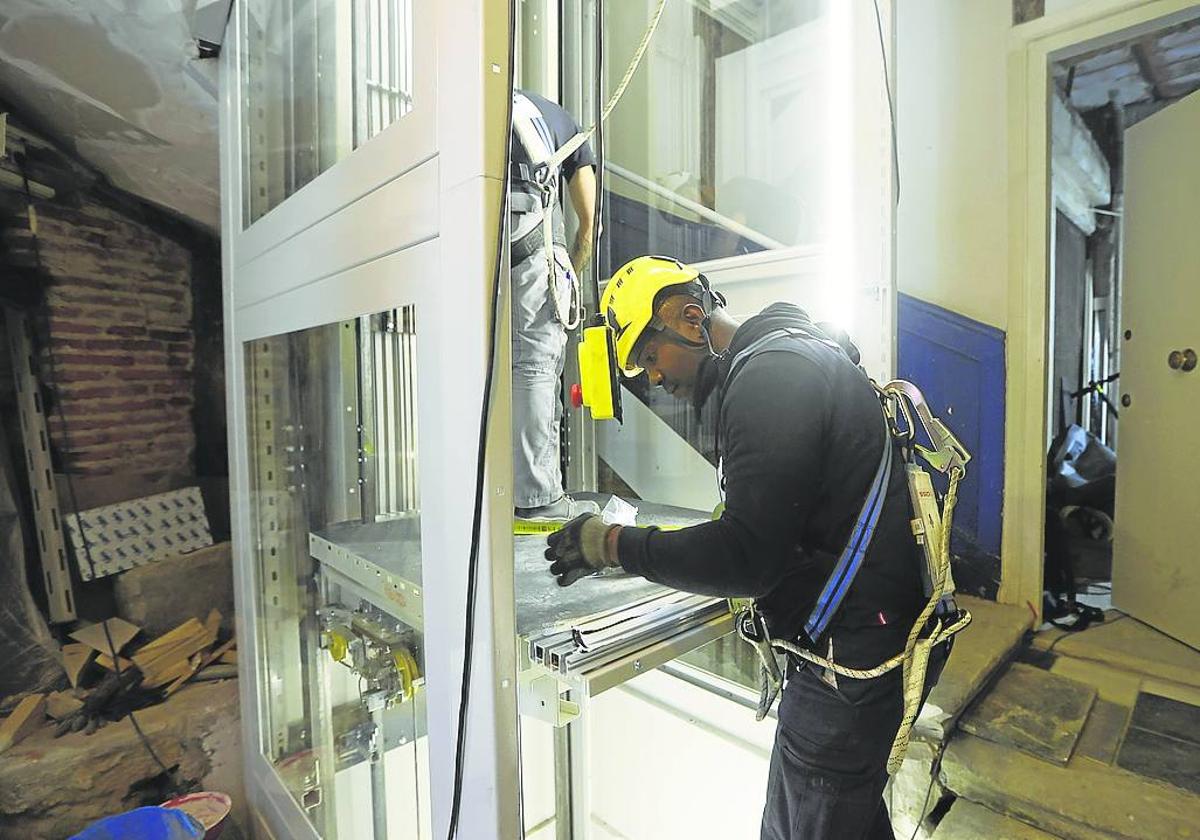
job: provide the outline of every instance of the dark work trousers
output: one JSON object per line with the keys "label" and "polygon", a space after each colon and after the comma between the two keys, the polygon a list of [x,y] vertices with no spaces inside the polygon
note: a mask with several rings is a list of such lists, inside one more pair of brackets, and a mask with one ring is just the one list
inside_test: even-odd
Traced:
{"label": "dark work trousers", "polygon": [[[893,840],[894,836],[882,794],[888,779],[886,763],[903,711],[901,668],[871,680],[856,680],[839,677],[836,689],[821,680],[815,667],[791,665],[778,710],[779,721],[771,761],[761,833],[761,840]],[[944,643],[931,653],[925,689],[926,695],[939,678],[947,656]]]}

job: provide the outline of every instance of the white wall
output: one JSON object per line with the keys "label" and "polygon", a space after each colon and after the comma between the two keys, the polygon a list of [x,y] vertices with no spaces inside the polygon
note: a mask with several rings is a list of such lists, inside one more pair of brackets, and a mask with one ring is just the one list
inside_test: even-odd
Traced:
{"label": "white wall", "polygon": [[[897,217],[897,290],[1005,330],[1008,318],[1008,207],[1007,112],[1008,39],[1012,24],[1012,0],[906,0],[897,4],[897,124],[902,192]],[[1046,0],[1047,17],[1081,5],[1089,0]]]}
{"label": "white wall", "polygon": [[1046,0],[1045,5],[1045,14],[1049,16],[1082,4],[1088,2],[1088,0]]}
{"label": "white wall", "polygon": [[1006,112],[1007,38],[1011,23],[1011,0],[908,0],[897,5],[897,126],[901,184],[897,221],[897,284],[900,291],[1002,329],[1006,327],[1008,259],[1007,153]]}

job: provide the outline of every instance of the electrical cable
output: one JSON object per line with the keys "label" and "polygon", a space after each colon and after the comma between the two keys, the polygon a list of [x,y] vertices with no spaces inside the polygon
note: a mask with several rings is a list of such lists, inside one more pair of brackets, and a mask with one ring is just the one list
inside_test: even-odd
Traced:
{"label": "electrical cable", "polygon": [[898,146],[896,120],[896,116],[892,93],[887,57],[886,41],[884,35],[881,14],[878,0],[873,0],[874,9],[881,53],[881,59],[889,112],[892,152],[896,193],[895,198],[895,205],[899,203],[901,190],[900,185],[900,172],[898,156]]}
{"label": "electrical cable", "polygon": [[604,211],[604,183],[605,177],[604,132],[603,125],[606,114],[601,104],[603,100],[603,74],[604,70],[603,51],[604,34],[603,29],[603,0],[595,0],[595,42],[596,59],[594,93],[596,112],[596,121],[594,129],[596,144],[597,175],[596,192],[593,225],[592,258],[592,282],[596,305],[596,324],[603,323],[603,314],[599,310],[601,297],[600,282],[602,260],[601,247],[602,215]]}
{"label": "electrical cable", "polygon": [[[44,327],[47,343],[45,355],[49,375],[47,384],[55,394],[55,408],[59,419],[64,453],[72,451],[69,428],[64,409],[62,396],[58,389],[58,370],[53,347],[49,339],[51,333],[47,306],[42,306],[41,311],[45,322]],[[40,238],[37,232],[36,212],[23,153],[16,158],[23,181],[32,246],[36,269],[40,277],[46,277],[40,249]],[[129,709],[128,717],[143,747],[164,774],[169,774],[170,770],[158,755],[140,726],[132,709]],[[101,624],[118,682],[122,679],[122,666],[106,619]],[[64,464],[64,472],[72,514],[77,518],[80,511],[73,476]],[[96,576],[90,541],[81,527],[79,532],[83,547],[84,556],[93,580]]]}
{"label": "electrical cable", "polygon": [[912,833],[909,840],[915,840],[925,819],[926,809],[936,780],[945,746],[943,745],[937,756],[931,764],[929,784]]}
{"label": "electrical cable", "polygon": [[[1127,614],[1121,612],[1117,617],[1109,619],[1101,623],[1095,622],[1090,622],[1088,626],[1076,632],[1081,633],[1093,628],[1101,626],[1109,626],[1123,619],[1133,618]],[[1060,642],[1066,639],[1073,638],[1074,634],[1067,628],[1059,628],[1067,631],[1051,642],[1044,652],[1047,654],[1051,654]]]}
{"label": "electrical cable", "polygon": [[487,433],[490,418],[492,395],[498,346],[500,294],[505,269],[504,262],[509,193],[512,121],[512,106],[514,94],[516,0],[510,0],[508,26],[508,99],[503,141],[504,154],[501,186],[502,192],[498,219],[491,301],[490,323],[487,336],[488,355],[480,413],[477,449],[476,479],[468,571],[464,628],[464,655],[457,725],[452,803],[447,837],[452,840],[456,837],[461,810],[467,724],[470,698],[470,681],[472,672],[478,573],[485,483]]}

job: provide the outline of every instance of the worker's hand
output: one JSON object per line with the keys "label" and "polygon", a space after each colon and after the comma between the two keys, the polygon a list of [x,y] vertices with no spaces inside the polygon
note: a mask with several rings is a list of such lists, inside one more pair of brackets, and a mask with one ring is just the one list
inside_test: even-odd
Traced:
{"label": "worker's hand", "polygon": [[610,559],[606,544],[608,532],[615,527],[607,524],[596,514],[583,514],[572,520],[547,538],[548,547],[544,556],[551,563],[550,572],[555,575],[560,586],[569,586],[582,577],[592,574],[606,567],[620,565],[614,554]]}

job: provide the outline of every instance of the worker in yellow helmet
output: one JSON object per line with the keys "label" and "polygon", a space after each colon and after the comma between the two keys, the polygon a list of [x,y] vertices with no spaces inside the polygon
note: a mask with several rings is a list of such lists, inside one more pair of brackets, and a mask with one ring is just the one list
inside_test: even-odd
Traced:
{"label": "worker in yellow helmet", "polygon": [[[641,374],[676,397],[715,411],[724,511],[716,520],[677,531],[607,525],[598,515],[581,515],[549,538],[546,556],[561,586],[606,567],[617,567],[673,588],[712,596],[754,598],[769,637],[790,640],[848,668],[867,669],[905,649],[906,636],[924,607],[921,559],[909,524],[912,517],[904,471],[872,384],[859,365],[858,353],[847,337],[816,324],[797,306],[777,302],[743,323],[728,313],[724,298],[693,268],[665,257],[640,257],[615,272],[602,297],[601,311],[614,338],[617,365],[628,377]],[[904,710],[900,667],[874,679],[848,679],[793,656],[774,684],[785,678],[762,825],[763,840],[893,837],[883,795],[890,749]],[[940,674],[948,645],[934,647],[927,686]],[[764,690],[764,715],[775,697]]]}

